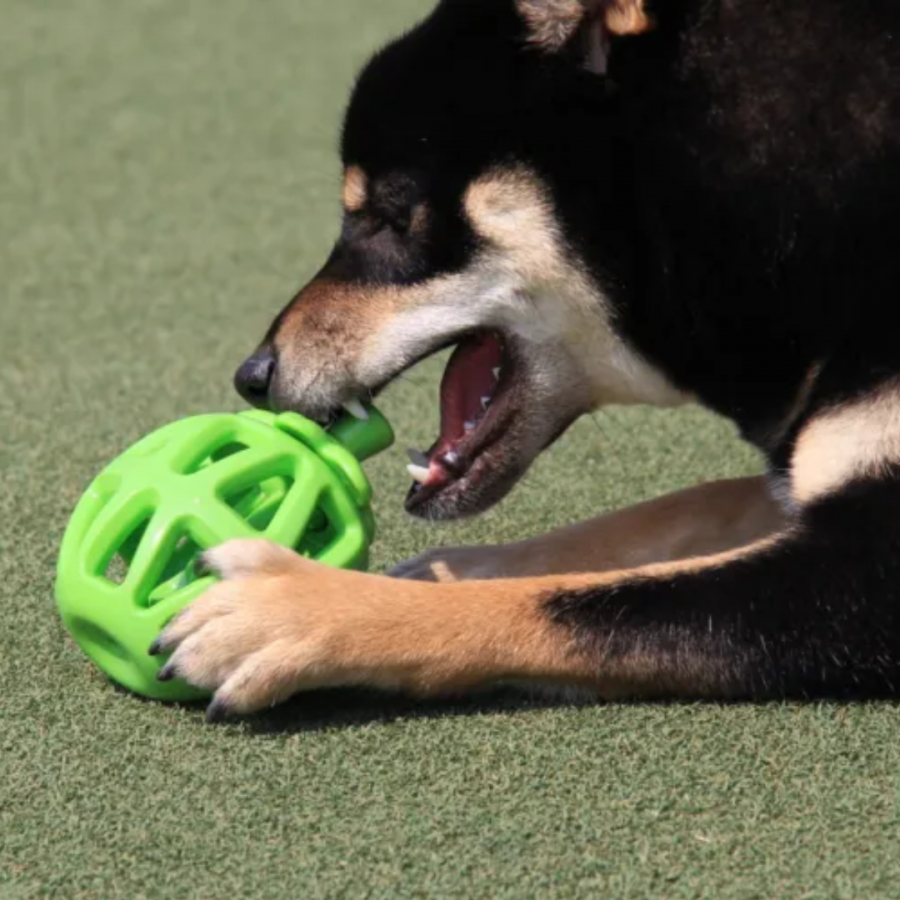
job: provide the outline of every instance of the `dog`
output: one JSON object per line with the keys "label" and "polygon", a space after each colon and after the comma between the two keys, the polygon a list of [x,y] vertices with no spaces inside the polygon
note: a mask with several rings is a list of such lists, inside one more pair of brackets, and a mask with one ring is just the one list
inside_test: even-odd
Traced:
{"label": "dog", "polygon": [[503,498],[536,458],[581,415],[608,404],[702,405],[731,419],[768,462],[766,476],[704,485],[515,545],[434,550],[383,575],[332,570],[263,541],[235,541],[206,552],[205,564],[222,579],[169,625],[152,650],[172,654],[161,673],[214,691],[209,719],[253,712],[311,688],[357,685],[421,694],[454,693],[501,681],[573,686],[601,698],[746,700],[896,696],[900,676],[900,315],[900,5],[886,0],[450,0],[442,0],[424,22],[371,58],[354,87],[342,132],[343,228],[326,265],[281,313],[235,380],[251,403],[327,421],[343,408],[353,411],[419,360],[454,346],[440,389],[440,432],[429,452],[414,455],[406,507],[415,516],[441,520],[477,514]]}

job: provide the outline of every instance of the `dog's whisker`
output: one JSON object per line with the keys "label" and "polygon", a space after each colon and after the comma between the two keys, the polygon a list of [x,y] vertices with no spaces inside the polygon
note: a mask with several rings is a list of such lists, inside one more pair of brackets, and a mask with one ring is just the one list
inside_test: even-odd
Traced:
{"label": "dog's whisker", "polygon": [[595,411],[590,417],[599,433],[607,444],[612,445],[616,443],[616,439],[612,433],[603,425],[598,417],[601,411]]}
{"label": "dog's whisker", "polygon": [[595,412],[590,414],[590,419],[594,424],[598,431],[605,440],[609,441],[610,437],[600,423],[597,417],[597,412]]}

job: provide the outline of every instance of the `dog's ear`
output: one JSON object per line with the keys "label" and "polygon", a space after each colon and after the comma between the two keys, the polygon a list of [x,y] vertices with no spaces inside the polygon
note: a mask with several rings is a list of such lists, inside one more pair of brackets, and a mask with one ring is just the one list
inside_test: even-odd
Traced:
{"label": "dog's ear", "polygon": [[599,73],[604,72],[611,39],[616,36],[640,34],[650,29],[652,24],[644,0],[516,0],[517,9],[527,25],[530,42],[546,52],[555,53],[568,46],[577,35],[584,35],[587,68]]}

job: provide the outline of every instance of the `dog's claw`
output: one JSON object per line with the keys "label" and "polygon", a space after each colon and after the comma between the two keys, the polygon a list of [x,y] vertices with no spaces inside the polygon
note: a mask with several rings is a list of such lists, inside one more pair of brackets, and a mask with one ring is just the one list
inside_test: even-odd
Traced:
{"label": "dog's claw", "polygon": [[157,675],[157,680],[161,682],[166,682],[172,680],[176,677],[176,667],[170,662],[161,668]]}
{"label": "dog's claw", "polygon": [[202,552],[196,559],[193,566],[193,570],[196,577],[201,578],[213,573],[213,569],[206,552]]}
{"label": "dog's claw", "polygon": [[226,703],[222,701],[214,699],[207,708],[206,715],[206,723],[211,724],[220,723],[230,718],[230,711]]}

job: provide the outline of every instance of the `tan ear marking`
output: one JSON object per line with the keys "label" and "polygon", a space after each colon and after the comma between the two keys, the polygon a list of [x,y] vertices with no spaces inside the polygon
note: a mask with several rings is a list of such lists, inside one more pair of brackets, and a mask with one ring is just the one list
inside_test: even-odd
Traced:
{"label": "tan ear marking", "polygon": [[606,27],[610,33],[618,35],[636,35],[650,30],[652,23],[644,8],[644,0],[607,0],[604,4],[605,10],[604,15]]}
{"label": "tan ear marking", "polygon": [[517,8],[529,28],[529,42],[548,52],[557,52],[570,40],[586,19],[603,24],[610,35],[631,35],[643,33],[651,28],[652,23],[644,7],[644,0],[517,0]]}
{"label": "tan ear marking", "polygon": [[357,212],[365,206],[368,194],[368,180],[364,171],[359,166],[350,166],[345,173],[342,196],[343,205],[348,212]]}

